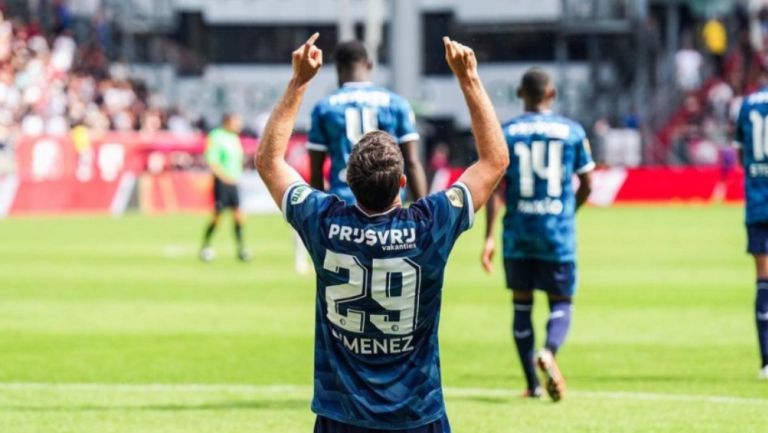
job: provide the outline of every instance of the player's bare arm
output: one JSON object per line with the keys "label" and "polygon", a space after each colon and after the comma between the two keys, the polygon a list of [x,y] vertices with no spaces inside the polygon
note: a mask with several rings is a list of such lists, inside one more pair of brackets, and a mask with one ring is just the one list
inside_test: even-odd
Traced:
{"label": "player's bare arm", "polygon": [[587,201],[592,191],[592,178],[593,180],[592,171],[584,173],[578,175],[579,181],[579,187],[576,193],[576,208],[577,210],[583,206]]}
{"label": "player's bare arm", "polygon": [[477,61],[473,50],[444,36],[443,40],[446,53],[446,60],[454,74],[457,78],[471,116],[473,134],[476,142],[479,159],[463,173],[459,180],[468,187],[472,195],[475,212],[482,208],[491,196],[503,175],[509,163],[509,154],[499,121],[489,97],[482,84],[477,71]]}
{"label": "player's bare arm", "polygon": [[414,140],[403,143],[400,147],[403,154],[406,171],[408,178],[408,184],[415,201],[427,195],[428,189],[426,175],[419,154],[419,142]]}
{"label": "player's bare arm", "polygon": [[328,153],[315,150],[309,150],[310,166],[310,184],[313,188],[321,191],[325,190],[323,172],[324,164]]}
{"label": "player's bare arm", "polygon": [[293,130],[300,105],[309,82],[313,79],[323,64],[323,52],[313,44],[320,35],[316,32],[300,47],[292,53],[293,75],[282,97],[275,108],[266,127],[256,158],[256,166],[259,173],[266,185],[275,202],[280,206],[285,192],[290,185],[302,180],[297,171],[286,162],[285,153]]}
{"label": "player's bare arm", "polygon": [[222,167],[218,163],[212,162],[208,162],[208,166],[211,171],[218,179],[227,184],[234,184],[237,182],[228,176]]}
{"label": "player's bare arm", "polygon": [[481,257],[482,268],[489,274],[493,272],[493,259],[496,251],[495,234],[495,229],[499,211],[502,206],[501,188],[497,188],[486,204],[486,224],[485,241]]}

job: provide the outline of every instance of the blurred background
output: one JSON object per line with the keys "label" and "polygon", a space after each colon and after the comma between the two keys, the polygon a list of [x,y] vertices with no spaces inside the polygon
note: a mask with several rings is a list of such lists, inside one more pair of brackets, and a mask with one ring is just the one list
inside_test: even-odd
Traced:
{"label": "blurred background", "polygon": [[[307,94],[288,159],[306,175],[309,161],[304,147],[311,106],[337,86],[331,54],[337,42],[356,38],[364,41],[376,58],[375,81],[405,95],[415,108],[422,137],[422,156],[434,189],[444,186],[474,158],[467,109],[444,61],[440,37],[447,34],[476,48],[481,72],[502,121],[522,112],[515,91],[523,70],[537,64],[555,76],[559,93],[557,110],[584,123],[600,166],[593,203],[666,200],[738,201],[743,198],[741,175],[732,146],[732,125],[743,95],[756,88],[760,70],[768,64],[768,0],[243,0],[2,0],[0,28],[0,215],[67,212],[121,213],[135,208],[147,213],[208,209],[210,181],[202,157],[205,133],[216,126],[225,112],[238,112],[245,119],[244,146],[252,155],[265,122],[290,73],[289,52],[313,32],[321,32],[320,46],[331,60]],[[253,212],[275,211],[257,176],[250,172],[242,182],[246,210]]]}

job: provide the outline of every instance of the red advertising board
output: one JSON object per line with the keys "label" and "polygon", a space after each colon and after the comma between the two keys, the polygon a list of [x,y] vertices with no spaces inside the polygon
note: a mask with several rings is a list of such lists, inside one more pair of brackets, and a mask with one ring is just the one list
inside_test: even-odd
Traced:
{"label": "red advertising board", "polygon": [[[2,187],[13,190],[3,192],[12,199],[3,201],[5,209],[0,209],[0,215],[11,214],[82,212],[121,213],[133,194],[138,194],[139,207],[146,212],[159,212],[210,208],[210,175],[206,173],[202,155],[205,149],[205,136],[201,134],[177,135],[166,133],[151,134],[133,133],[110,133],[97,136],[86,135],[21,137],[16,145],[16,174],[14,182],[4,182]],[[309,170],[308,156],[304,145],[306,136],[299,135],[292,137],[288,153],[289,162],[306,178]],[[258,140],[243,138],[243,144],[246,154],[252,157],[258,146]]]}

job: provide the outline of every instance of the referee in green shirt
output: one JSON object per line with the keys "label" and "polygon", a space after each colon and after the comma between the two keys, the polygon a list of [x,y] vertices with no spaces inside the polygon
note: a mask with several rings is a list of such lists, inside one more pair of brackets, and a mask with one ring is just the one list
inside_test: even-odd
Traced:
{"label": "referee in green shirt", "polygon": [[242,119],[236,114],[228,113],[223,118],[222,125],[209,133],[206,146],[205,158],[214,176],[213,191],[215,207],[212,219],[206,229],[200,256],[202,260],[208,262],[214,259],[215,254],[210,244],[211,238],[219,222],[221,213],[227,209],[233,209],[235,225],[234,231],[238,249],[238,258],[242,261],[250,261],[251,255],[243,241],[243,233],[244,215],[240,209],[240,198],[237,184],[243,173],[243,149],[239,134],[243,126]]}

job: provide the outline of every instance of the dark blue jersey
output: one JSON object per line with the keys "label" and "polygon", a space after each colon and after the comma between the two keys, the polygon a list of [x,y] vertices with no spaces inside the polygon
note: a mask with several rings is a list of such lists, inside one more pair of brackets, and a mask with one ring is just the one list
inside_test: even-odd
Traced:
{"label": "dark blue jersey", "polygon": [[573,184],[573,175],[588,172],[594,168],[588,141],[582,127],[570,119],[549,113],[526,113],[505,124],[503,128],[511,157],[511,162],[506,174],[506,198],[507,210],[504,220],[504,258],[509,259],[523,259],[530,258],[556,262],[574,261],[576,248],[575,221],[576,202]]}
{"label": "dark blue jersey", "polygon": [[338,196],[350,204],[356,203],[354,197],[346,181],[346,173],[347,163],[352,149],[365,133],[377,130],[385,131],[397,139],[399,144],[420,139],[416,127],[414,114],[409,103],[402,97],[384,88],[368,83],[353,82],[345,84],[339,89],[318,103],[313,109],[307,149],[328,153],[331,162],[330,185],[329,192]]}
{"label": "dark blue jersey", "polygon": [[312,259],[317,275],[315,342],[315,371],[313,409],[317,414],[340,422],[366,428],[395,430],[418,427],[442,418],[445,413],[441,384],[438,343],[438,327],[444,271],[451,250],[458,236],[472,225],[474,214],[470,192],[461,184],[419,200],[408,208],[397,208],[382,214],[370,215],[332,195],[315,190],[302,183],[289,187],[283,202],[284,215],[301,237]]}
{"label": "dark blue jersey", "polygon": [[746,223],[750,224],[768,222],[768,88],[764,88],[746,97],[741,107],[736,130],[736,141],[742,146],[743,162],[745,173]]}

